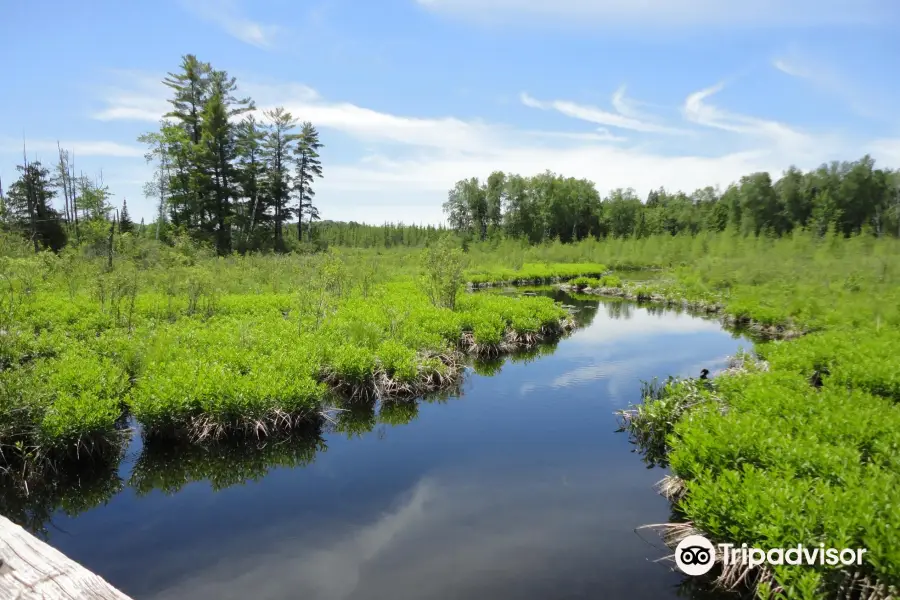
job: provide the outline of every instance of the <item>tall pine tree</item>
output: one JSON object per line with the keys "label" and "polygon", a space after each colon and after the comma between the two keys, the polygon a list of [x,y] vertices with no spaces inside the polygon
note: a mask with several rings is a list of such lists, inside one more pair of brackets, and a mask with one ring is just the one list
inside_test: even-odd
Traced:
{"label": "tall pine tree", "polygon": [[293,179],[291,171],[291,158],[298,136],[293,131],[298,123],[293,116],[281,107],[265,112],[266,117],[271,123],[271,129],[263,147],[263,155],[265,163],[265,185],[272,204],[274,227],[274,245],[279,252],[285,248],[283,237],[283,226],[289,219],[293,211],[289,204],[290,197],[293,186]]}
{"label": "tall pine tree", "polygon": [[323,177],[323,172],[318,151],[323,145],[319,140],[318,132],[309,121],[303,123],[296,148],[296,190],[298,194],[298,239],[302,241],[302,224],[304,215],[308,216],[310,228],[310,242],[312,221],[319,219],[318,209],[313,204],[315,193],[312,186],[314,179]]}
{"label": "tall pine tree", "polygon": [[238,183],[243,202],[239,210],[238,227],[240,234],[242,249],[258,248],[258,244],[254,243],[254,228],[262,226],[270,219],[266,211],[268,205],[264,187],[265,171],[265,164],[262,157],[263,147],[267,134],[267,129],[250,114],[238,125],[236,135],[236,151],[238,158]]}

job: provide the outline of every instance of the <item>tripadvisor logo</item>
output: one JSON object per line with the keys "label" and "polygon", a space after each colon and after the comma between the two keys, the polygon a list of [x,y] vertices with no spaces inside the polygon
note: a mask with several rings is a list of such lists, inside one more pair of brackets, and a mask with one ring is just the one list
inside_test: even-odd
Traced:
{"label": "tripadvisor logo", "polygon": [[742,564],[752,568],[765,564],[772,565],[819,565],[838,566],[862,565],[862,557],[868,550],[844,548],[846,549],[825,548],[823,544],[811,547],[800,544],[786,549],[778,548],[767,550],[750,547],[746,544],[719,544],[715,546],[705,537],[698,535],[690,535],[680,541],[675,550],[675,560],[678,567],[683,573],[693,576],[703,575],[711,570],[718,556],[724,565]]}
{"label": "tripadvisor logo", "polygon": [[678,568],[687,575],[696,576],[702,575],[710,571],[715,561],[716,554],[714,545],[707,539],[699,535],[690,535],[680,541],[675,550],[675,558]]}

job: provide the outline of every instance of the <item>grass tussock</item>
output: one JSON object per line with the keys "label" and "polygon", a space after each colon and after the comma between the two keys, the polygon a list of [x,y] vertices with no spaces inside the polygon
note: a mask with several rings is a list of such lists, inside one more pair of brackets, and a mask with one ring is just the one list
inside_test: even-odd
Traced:
{"label": "grass tussock", "polygon": [[537,285],[579,277],[600,277],[608,270],[605,265],[597,263],[525,263],[516,268],[501,267],[479,268],[469,269],[465,274],[466,280],[475,287],[501,284],[514,285]]}

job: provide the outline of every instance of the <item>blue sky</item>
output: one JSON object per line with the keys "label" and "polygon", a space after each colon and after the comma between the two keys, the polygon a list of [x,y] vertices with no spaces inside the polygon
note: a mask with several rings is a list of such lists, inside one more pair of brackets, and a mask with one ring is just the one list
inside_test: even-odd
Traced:
{"label": "blue sky", "polygon": [[723,186],[754,170],[778,174],[790,164],[811,169],[824,161],[873,155],[882,166],[900,168],[900,81],[893,75],[900,56],[900,3],[892,0],[251,0],[43,1],[39,12],[26,3],[6,3],[0,23],[4,60],[4,90],[0,97],[0,177],[8,188],[26,136],[30,159],[55,160],[57,140],[74,152],[77,170],[104,177],[119,204],[126,197],[133,217],[151,219],[153,202],[142,197],[142,184],[151,174],[136,136],[152,129],[166,109],[167,91],[159,82],[187,52],[230,72],[261,109],[283,105],[301,120],[311,120],[321,131],[325,179],[317,184],[317,197],[323,218],[372,222],[439,222],[447,190],[459,179],[500,169],[529,175],[548,170],[595,181],[600,191],[633,186],[642,196],[658,186],[689,191],[709,184]]}

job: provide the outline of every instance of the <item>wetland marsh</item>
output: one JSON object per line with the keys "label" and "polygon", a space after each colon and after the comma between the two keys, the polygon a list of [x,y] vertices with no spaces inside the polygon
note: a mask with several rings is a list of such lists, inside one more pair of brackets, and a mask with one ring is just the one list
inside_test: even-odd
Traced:
{"label": "wetland marsh", "polygon": [[557,292],[540,291],[577,308],[578,329],[563,340],[529,354],[470,362],[460,389],[438,397],[399,401],[356,400],[320,429],[296,432],[295,438],[231,446],[146,449],[136,434],[118,469],[107,473],[103,503],[65,515],[65,504],[41,524],[51,543],[135,598],[302,598],[319,599],[499,597],[503,598],[593,597],[674,598],[681,578],[657,560],[668,552],[655,536],[635,533],[637,526],[669,519],[669,504],[651,490],[664,471],[646,469],[625,435],[616,433],[614,411],[638,400],[641,379],[672,374],[693,376],[705,367],[716,370],[748,340],[723,331],[717,321],[621,301],[579,300]]}

